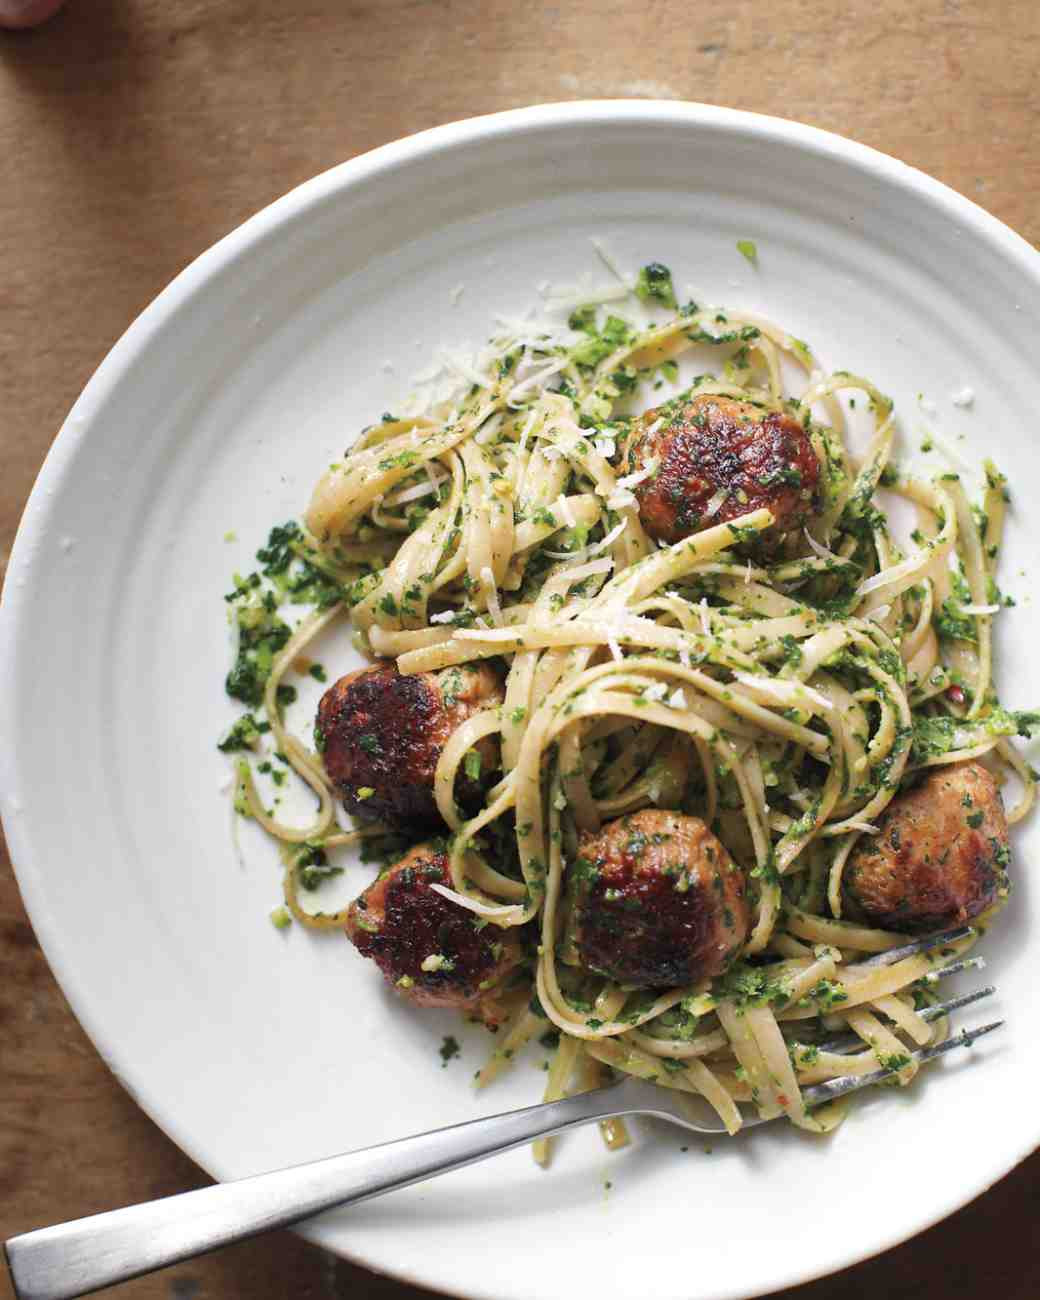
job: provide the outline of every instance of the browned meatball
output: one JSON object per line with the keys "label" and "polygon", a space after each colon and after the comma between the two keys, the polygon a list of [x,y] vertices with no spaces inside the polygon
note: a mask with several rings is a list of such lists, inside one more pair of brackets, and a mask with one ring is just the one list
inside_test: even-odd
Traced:
{"label": "browned meatball", "polygon": [[410,1000],[422,1006],[476,1006],[521,959],[521,947],[513,931],[479,923],[479,917],[430,888],[435,883],[451,886],[446,854],[428,843],[412,848],[403,859],[378,878],[349,906],[345,931],[360,953],[375,960],[389,983]]}
{"label": "browned meatball", "polygon": [[698,818],[668,811],[644,810],[606,824],[598,833],[583,835],[574,867],[574,937],[582,965],[622,983],[638,987],[665,987],[683,985],[722,973],[746,940],[748,925],[745,876],[721,843]]}
{"label": "browned meatball", "polygon": [[672,544],[694,533],[766,506],[776,519],[762,540],[775,544],[785,533],[801,528],[812,511],[821,468],[805,428],[789,414],[767,411],[750,403],[707,394],[691,398],[675,408],[649,409],[634,426],[627,444],[627,471],[637,472],[656,459],[657,471],[634,488],[643,527],[650,536]]}
{"label": "browned meatball", "polygon": [[938,931],[966,922],[988,908],[1007,887],[1008,834],[1002,799],[992,776],[981,764],[969,762],[936,769],[918,787],[894,799],[879,821],[880,833],[860,838],[846,866],[844,882],[850,912],[884,928],[908,931]]}
{"label": "browned meatball", "polygon": [[[482,664],[447,669],[440,673],[400,674],[395,665],[372,667],[346,675],[327,690],[319,704],[314,732],[327,774],[339,792],[348,811],[363,818],[378,819],[404,829],[435,826],[441,822],[434,798],[434,775],[441,752],[452,732],[479,710],[500,705],[503,698],[502,686],[489,666]],[[479,781],[460,773],[455,796],[465,805],[475,803],[499,761],[495,739],[487,738],[476,746],[482,760]]]}

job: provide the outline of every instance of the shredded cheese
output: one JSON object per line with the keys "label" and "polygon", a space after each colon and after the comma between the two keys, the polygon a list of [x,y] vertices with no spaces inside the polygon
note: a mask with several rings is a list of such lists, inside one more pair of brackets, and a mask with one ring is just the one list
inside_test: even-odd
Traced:
{"label": "shredded cheese", "polygon": [[470,911],[482,916],[491,917],[508,917],[516,914],[518,910],[515,905],[490,905],[465,896],[439,883],[431,883],[430,888],[445,898]]}
{"label": "shredded cheese", "polygon": [[435,481],[427,481],[427,482],[404,489],[390,496],[386,497],[383,503],[388,506],[393,506],[406,503],[439,492],[439,483]]}
{"label": "shredded cheese", "polygon": [[725,503],[729,495],[729,489],[724,487],[717,490],[709,500],[705,508],[703,519],[708,519],[715,515],[722,507]]}
{"label": "shredded cheese", "polygon": [[710,636],[712,631],[709,612],[709,608],[706,597],[702,597],[699,603],[699,608],[702,631],[705,636]]}
{"label": "shredded cheese", "polygon": [[480,569],[480,579],[484,587],[487,606],[488,611],[495,625],[500,627],[504,625],[504,621],[498,595],[497,587],[491,567],[486,565]]}
{"label": "shredded cheese", "polygon": [[834,706],[830,700],[818,691],[800,682],[783,680],[735,670],[733,675],[736,681],[762,695],[771,696],[778,702],[788,705],[804,704],[808,702],[823,710],[832,710]]}
{"label": "shredded cheese", "polygon": [[616,487],[621,490],[630,490],[653,476],[658,469],[659,461],[657,457],[650,457],[642,469],[631,474],[620,478],[616,480]]}
{"label": "shredded cheese", "polygon": [[825,560],[841,562],[841,557],[815,540],[808,531],[808,529],[803,529],[804,535],[809,546],[812,551],[817,557]]}
{"label": "shredded cheese", "polygon": [[522,453],[526,450],[527,442],[536,421],[538,414],[536,410],[531,410],[525,423],[522,429],[520,438],[518,444],[518,451]]}
{"label": "shredded cheese", "polygon": [[626,292],[630,291],[633,285],[633,278],[624,274],[602,241],[592,236],[590,241],[600,259],[607,268],[617,279]]}
{"label": "shredded cheese", "polygon": [[546,549],[543,553],[552,559],[576,561],[583,561],[590,558],[608,548],[626,528],[628,522],[627,519],[622,521],[612,529],[598,542],[574,552],[563,552]]}

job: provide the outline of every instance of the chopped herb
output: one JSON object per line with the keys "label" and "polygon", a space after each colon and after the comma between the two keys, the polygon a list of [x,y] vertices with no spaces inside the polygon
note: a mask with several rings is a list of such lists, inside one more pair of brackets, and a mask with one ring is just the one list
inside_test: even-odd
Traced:
{"label": "chopped herb", "polygon": [[235,722],[222,740],[218,742],[217,748],[221,751],[226,753],[244,749],[251,749],[255,748],[260,736],[260,732],[256,720],[250,713],[243,715]]}
{"label": "chopped herb", "polygon": [[261,564],[264,575],[270,577],[284,573],[295,555],[291,544],[301,539],[302,535],[298,524],[291,520],[284,524],[271,529],[266,546],[257,551],[256,558]]}
{"label": "chopped herb", "polygon": [[642,267],[638,275],[635,291],[641,301],[654,300],[674,310],[678,307],[670,269],[662,264],[654,262]]}
{"label": "chopped herb", "polygon": [[289,627],[274,612],[261,597],[239,605],[234,614],[238,624],[239,645],[237,658],[225,680],[225,688],[229,695],[255,707],[262,703],[265,686],[273,664],[274,657],[286,644],[291,634]]}

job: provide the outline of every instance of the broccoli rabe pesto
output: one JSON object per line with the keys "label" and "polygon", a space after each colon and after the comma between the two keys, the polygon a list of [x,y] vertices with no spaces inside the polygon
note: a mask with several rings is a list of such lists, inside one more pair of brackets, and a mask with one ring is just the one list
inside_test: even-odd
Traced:
{"label": "broccoli rabe pesto", "polygon": [[[254,708],[261,706],[274,659],[293,633],[281,612],[288,606],[309,606],[323,610],[346,598],[343,587],[309,560],[303,534],[298,524],[292,521],[272,528],[266,545],[255,554],[259,568],[245,576],[235,575],[233,588],[225,597],[236,629],[237,655],[224,683],[229,696]],[[238,720],[218,744],[225,751],[256,747],[257,729],[267,730],[268,723],[256,724],[249,714]],[[297,698],[296,688],[287,682],[278,686],[278,706],[285,708]],[[308,671],[318,681],[326,680],[321,664],[312,664]]]}
{"label": "broccoli rabe pesto", "polygon": [[914,718],[911,754],[911,762],[919,765],[953,751],[970,748],[984,741],[988,737],[1019,736],[1029,739],[1040,726],[1040,712],[1028,711],[1009,711],[995,704],[984,718],[974,722],[944,713]]}
{"label": "broccoli rabe pesto", "polygon": [[635,291],[638,297],[644,301],[654,300],[661,305],[676,310],[678,305],[669,268],[659,263],[650,263],[641,269],[637,279]]}

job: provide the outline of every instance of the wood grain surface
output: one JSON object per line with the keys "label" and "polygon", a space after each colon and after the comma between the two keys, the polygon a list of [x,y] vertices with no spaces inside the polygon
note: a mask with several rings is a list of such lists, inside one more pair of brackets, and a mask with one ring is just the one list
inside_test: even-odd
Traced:
{"label": "wood grain surface", "polygon": [[[1034,242],[1039,242],[1040,4],[1035,0],[651,0],[527,0],[70,0],[65,11],[38,31],[0,34],[0,563],[6,560],[23,504],[54,433],[89,375],[132,318],[197,253],[293,184],[361,151],[437,123],[537,102],[594,97],[678,98],[733,106],[794,118],[851,136],[915,164],[977,201]],[[201,1185],[207,1179],[147,1119],[115,1082],[72,1017],[38,948],[6,859],[0,865],[0,1229],[3,1238],[33,1226]],[[1040,1158],[1036,1155],[971,1206],[903,1247],[828,1280],[783,1295],[803,1300],[928,1297],[1033,1299],[1040,1291],[1032,1218]],[[281,1233],[127,1285],[126,1300],[408,1298],[424,1294],[333,1258]],[[970,1118],[951,1124],[952,1141],[971,1141]],[[927,1177],[893,1164],[884,1176]]]}

